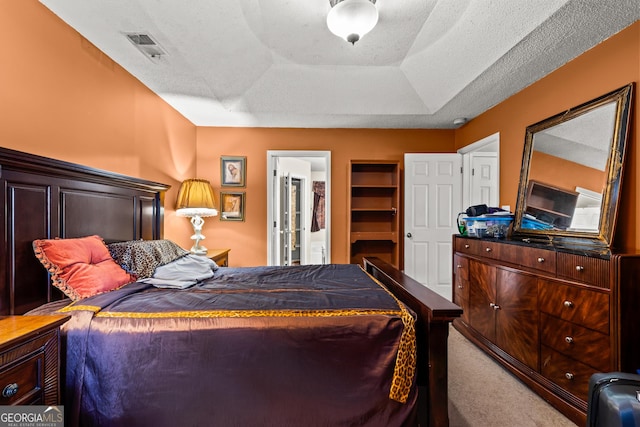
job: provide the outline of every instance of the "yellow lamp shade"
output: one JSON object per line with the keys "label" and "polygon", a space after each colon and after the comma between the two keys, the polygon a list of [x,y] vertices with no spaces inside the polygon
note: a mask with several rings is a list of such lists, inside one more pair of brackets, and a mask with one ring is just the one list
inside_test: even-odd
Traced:
{"label": "yellow lamp shade", "polygon": [[180,187],[176,203],[176,211],[177,215],[190,217],[196,215],[201,217],[212,216],[216,216],[217,212],[216,203],[213,189],[208,180],[198,179],[189,179],[184,181]]}

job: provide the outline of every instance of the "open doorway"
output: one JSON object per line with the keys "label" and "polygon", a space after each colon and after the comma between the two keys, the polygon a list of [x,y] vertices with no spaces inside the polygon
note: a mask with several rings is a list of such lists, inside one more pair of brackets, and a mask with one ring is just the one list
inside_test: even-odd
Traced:
{"label": "open doorway", "polygon": [[499,134],[497,133],[467,146],[455,153],[405,153],[404,164],[404,184],[405,188],[404,213],[404,273],[438,293],[451,301],[452,258],[452,242],[451,235],[458,232],[456,221],[458,213],[468,206],[483,203],[493,207],[499,204]]}
{"label": "open doorway", "polygon": [[268,150],[267,155],[267,260],[269,265],[326,264],[331,262],[330,227],[331,187],[330,183],[331,169],[329,151],[282,151]]}
{"label": "open doorway", "polygon": [[500,198],[499,191],[499,180],[500,172],[499,167],[500,137],[499,133],[495,133],[464,147],[457,152],[462,154],[463,172],[462,205],[466,207],[474,205],[485,204],[488,206],[499,207]]}

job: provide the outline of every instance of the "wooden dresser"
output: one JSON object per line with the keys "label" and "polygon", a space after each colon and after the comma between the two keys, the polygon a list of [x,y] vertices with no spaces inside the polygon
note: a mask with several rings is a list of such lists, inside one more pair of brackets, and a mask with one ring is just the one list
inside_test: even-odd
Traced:
{"label": "wooden dresser", "polygon": [[640,367],[640,254],[609,253],[600,254],[508,240],[482,239],[453,236],[453,301],[463,308],[463,315],[454,321],[455,328],[476,344],[577,424],[586,425],[588,382],[592,373],[615,371],[636,372]]}
{"label": "wooden dresser", "polygon": [[60,336],[59,327],[68,320],[70,316],[2,316],[0,322],[0,405],[26,405],[30,404],[45,405],[60,405]]}

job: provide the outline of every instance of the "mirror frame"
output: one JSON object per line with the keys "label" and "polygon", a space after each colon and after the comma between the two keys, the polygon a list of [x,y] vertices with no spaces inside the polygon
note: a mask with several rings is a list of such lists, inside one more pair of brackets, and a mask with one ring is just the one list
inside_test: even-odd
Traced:
{"label": "mirror frame", "polygon": [[[620,188],[627,143],[629,136],[629,123],[634,84],[631,83],[609,93],[531,125],[526,128],[524,148],[518,194],[513,229],[513,237],[528,241],[536,239],[553,243],[555,242],[570,241],[577,243],[610,247],[614,236],[615,226],[619,202]],[[526,199],[533,148],[533,140],[536,133],[573,119],[611,102],[616,102],[616,112],[613,135],[605,171],[607,178],[603,191],[598,228],[597,232],[568,230],[541,230],[522,227],[522,221],[526,207]]]}

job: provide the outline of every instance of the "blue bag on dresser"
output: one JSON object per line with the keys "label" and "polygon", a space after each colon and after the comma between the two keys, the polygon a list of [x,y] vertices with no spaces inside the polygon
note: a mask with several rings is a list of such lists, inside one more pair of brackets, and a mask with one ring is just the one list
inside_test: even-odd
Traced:
{"label": "blue bag on dresser", "polygon": [[640,427],[640,375],[620,372],[613,372],[609,373],[597,373],[590,376],[587,415],[587,427]]}

